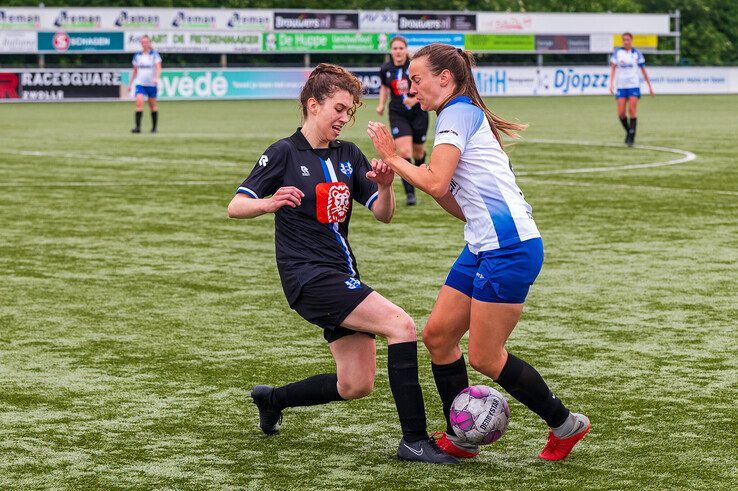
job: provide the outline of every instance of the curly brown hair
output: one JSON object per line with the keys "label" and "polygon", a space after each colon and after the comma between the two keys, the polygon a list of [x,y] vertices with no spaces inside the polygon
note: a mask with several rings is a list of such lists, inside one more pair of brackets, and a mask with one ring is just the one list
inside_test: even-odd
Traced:
{"label": "curly brown hair", "polygon": [[357,77],[344,68],[337,65],[325,63],[319,63],[311,73],[300,93],[300,102],[302,109],[303,117],[307,119],[307,102],[310,98],[314,98],[317,102],[322,104],[325,99],[330,97],[340,90],[346,90],[353,98],[353,106],[348,110],[348,114],[353,123],[356,111],[362,104],[361,98],[363,91],[361,83]]}

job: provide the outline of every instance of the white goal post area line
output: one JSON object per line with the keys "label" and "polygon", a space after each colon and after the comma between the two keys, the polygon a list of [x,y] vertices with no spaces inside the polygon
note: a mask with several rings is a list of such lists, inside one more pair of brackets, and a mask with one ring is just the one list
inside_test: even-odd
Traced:
{"label": "white goal post area line", "polygon": [[[637,164],[629,164],[618,166],[601,167],[535,171],[525,171],[515,172],[518,176],[541,175],[573,174],[584,173],[606,172],[624,170],[652,168],[676,165],[694,160],[698,157],[691,152],[675,148],[643,145],[635,145],[631,148],[664,152],[682,155],[682,157],[665,161]],[[585,141],[574,141],[547,139],[523,139],[518,143],[535,143],[568,145],[622,148],[624,144],[606,143],[601,143]]]}
{"label": "white goal post area line", "polygon": [[[517,172],[518,176],[548,175],[603,172],[670,166],[695,160],[697,156],[693,153],[676,148],[640,145],[635,145],[634,148],[680,154],[681,158],[666,161],[610,167],[521,172]],[[15,155],[73,158],[124,162],[181,163],[197,163],[207,165],[237,167],[244,164],[234,162],[211,160],[194,160],[127,157],[115,157],[99,154],[80,154],[53,152],[0,150],[0,153]],[[155,182],[148,180],[138,180],[136,181],[94,181],[56,182],[50,187],[104,187],[127,186],[192,186],[226,184],[224,180],[182,180]],[[738,196],[738,192],[705,189],[631,185],[607,183],[568,182],[545,180],[549,184],[574,187],[612,187],[624,189],[641,189],[655,191],[709,193],[733,196]],[[623,148],[621,144],[584,141],[574,141],[547,139],[526,139],[520,143],[539,143]],[[30,188],[49,187],[49,184],[43,184],[23,182],[0,182],[0,187],[5,188],[17,187]]]}

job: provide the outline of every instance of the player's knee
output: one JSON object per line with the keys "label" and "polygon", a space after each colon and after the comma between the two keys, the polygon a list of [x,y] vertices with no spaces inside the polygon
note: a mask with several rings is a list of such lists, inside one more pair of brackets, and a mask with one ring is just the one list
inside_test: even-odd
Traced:
{"label": "player's knee", "polygon": [[340,393],[341,397],[348,400],[358,399],[370,395],[374,388],[374,378],[363,378],[361,379],[348,379],[344,381],[340,381],[339,384]]}
{"label": "player's knee", "polygon": [[471,346],[468,353],[469,363],[473,369],[493,379],[497,379],[501,372],[505,362],[506,354],[505,348],[493,350],[473,349]]}
{"label": "player's knee", "polygon": [[446,341],[443,331],[439,325],[431,320],[429,320],[422,332],[422,339],[424,344],[430,353],[432,354],[444,349],[448,343]]}
{"label": "player's knee", "polygon": [[401,342],[416,341],[417,339],[417,335],[416,326],[412,318],[403,310],[398,307],[398,308],[394,315],[393,327],[392,329],[394,338]]}

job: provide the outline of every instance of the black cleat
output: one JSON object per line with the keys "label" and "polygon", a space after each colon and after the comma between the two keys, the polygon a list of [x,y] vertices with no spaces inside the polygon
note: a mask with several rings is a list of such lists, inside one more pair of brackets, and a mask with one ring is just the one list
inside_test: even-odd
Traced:
{"label": "black cleat", "polygon": [[133,128],[131,131],[131,133],[141,133],[141,132],[140,128]]}
{"label": "black cleat", "polygon": [[152,128],[150,132],[153,133],[157,133],[157,129],[156,128]]}
{"label": "black cleat", "polygon": [[412,206],[416,205],[417,201],[414,192],[412,192],[407,194],[407,200],[406,202],[407,206]]}
{"label": "black cleat", "polygon": [[628,147],[632,147],[634,144],[634,140],[635,136],[634,134],[629,132],[626,137],[625,139],[625,143]]}
{"label": "black cleat", "polygon": [[274,435],[278,433],[280,425],[282,421],[282,411],[273,409],[271,401],[274,386],[258,385],[252,389],[251,395],[252,401],[257,407],[259,412],[259,425],[262,431],[267,435]]}
{"label": "black cleat", "polygon": [[411,443],[409,443],[403,438],[400,443],[397,452],[398,459],[406,461],[411,461],[438,464],[459,464],[459,459],[445,453],[437,446],[435,441],[431,439],[426,439]]}

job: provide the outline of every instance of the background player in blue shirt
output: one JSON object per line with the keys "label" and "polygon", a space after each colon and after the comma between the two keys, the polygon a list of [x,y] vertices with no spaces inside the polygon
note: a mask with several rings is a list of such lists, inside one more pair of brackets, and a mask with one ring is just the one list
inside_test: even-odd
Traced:
{"label": "background player in blue shirt", "polygon": [[[616,96],[617,104],[617,114],[626,132],[625,142],[629,147],[634,144],[636,131],[638,102],[641,96],[640,89],[640,71],[647,83],[650,95],[654,97],[654,92],[647,72],[645,68],[645,58],[640,51],[632,47],[633,37],[631,33],[623,33],[622,38],[623,46],[615,50],[611,57],[610,86],[610,92]],[[628,104],[629,121],[626,115],[626,100]],[[617,93],[614,92],[617,87]]]}
{"label": "background player in blue shirt", "polygon": [[132,61],[133,69],[129,91],[135,85],[136,110],[135,115],[135,126],[132,130],[133,133],[140,133],[144,97],[148,97],[148,103],[151,111],[152,125],[151,133],[156,133],[158,121],[157,94],[157,87],[161,76],[162,62],[160,55],[152,49],[150,38],[145,35],[141,38],[142,51],[135,54]]}
{"label": "background player in blue shirt", "polygon": [[423,398],[418,378],[416,325],[408,314],[361,281],[355,257],[347,240],[353,200],[370,209],[376,219],[389,223],[396,208],[392,183],[395,175],[384,163],[375,160],[370,164],[355,144],[337,140],[344,125],[352,120],[362,93],[361,82],[348,71],[335,65],[319,64],[311,74],[299,95],[305,123],[294,134],[271,145],[264,153],[229,205],[228,213],[231,218],[250,218],[274,212],[277,267],[289,305],[306,320],[322,328],[336,364],[336,372],[317,375],[279,387],[260,385],[251,390],[252,399],[259,409],[260,427],[265,434],[277,433],[283,410],[289,407],[313,405],[364,397],[372,391],[376,366],[376,335],[386,337],[388,345],[388,377],[403,433],[397,452],[398,458],[431,463],[454,464],[456,459],[442,452],[428,436]]}

